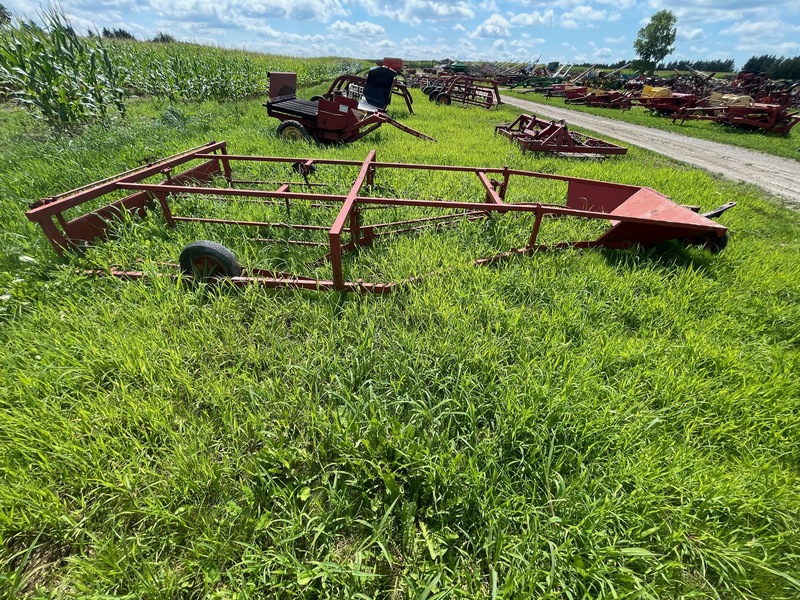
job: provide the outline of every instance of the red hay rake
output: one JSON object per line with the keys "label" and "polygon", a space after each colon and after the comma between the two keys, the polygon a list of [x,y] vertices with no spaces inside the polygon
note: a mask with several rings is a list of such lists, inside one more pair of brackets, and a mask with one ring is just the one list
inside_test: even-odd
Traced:
{"label": "red hay rake", "polygon": [[606,141],[569,131],[565,121],[547,121],[540,119],[533,115],[521,114],[514,122],[500,124],[495,127],[495,132],[507,137],[518,144],[522,149],[524,153],[528,151],[557,153],[605,155],[612,154],[622,155],[627,153],[627,148],[616,145]]}
{"label": "red hay rake", "polygon": [[[249,228],[258,232],[280,230],[319,236],[317,241],[283,239],[283,243],[322,247],[325,254],[306,264],[331,271],[327,278],[255,268],[242,269],[232,251],[214,242],[196,242],[185,247],[178,263],[156,263],[168,268],[161,276],[180,277],[179,270],[189,277],[216,279],[222,275],[238,287],[253,284],[266,287],[387,293],[398,287],[398,282],[370,282],[346,277],[345,256],[386,237],[501,215],[527,216],[529,221],[513,222],[525,240],[509,251],[480,258],[474,264],[483,265],[507,258],[555,248],[627,248],[638,245],[651,246],[670,240],[681,240],[717,251],[727,243],[727,228],[711,220],[735,203],[702,215],[648,188],[504,168],[425,165],[379,162],[373,149],[363,161],[228,155],[225,142],[212,142],[189,151],[33,204],[26,214],[31,221],[39,224],[59,255],[69,250],[81,250],[116,233],[115,222],[142,219],[159,210],[168,228],[192,222],[198,227]],[[387,178],[405,173],[412,177],[465,177],[483,197],[472,201],[381,197],[377,179],[383,172]],[[221,217],[182,213],[183,201],[194,214],[210,204],[228,210],[235,206],[282,211],[285,204],[287,222],[292,210],[304,215],[311,206],[329,211],[333,221],[323,225],[284,222],[267,222],[238,215]],[[595,239],[542,244],[537,241],[545,224],[555,217],[607,222],[609,226]],[[316,189],[309,179],[310,174],[323,170],[336,181],[342,181],[340,170],[358,173],[348,191],[334,194],[293,191],[293,187]],[[303,177],[299,182],[268,182],[234,178],[234,165],[250,168],[283,168]],[[549,185],[567,189],[564,204],[542,203],[540,190]],[[89,273],[136,279],[146,277],[145,272],[112,267],[109,271]],[[515,201],[506,199],[513,180],[523,193],[514,188]],[[390,217],[384,222],[368,219],[374,215]],[[257,238],[247,241],[269,243],[277,240]],[[273,190],[263,189],[271,183],[278,186]]]}
{"label": "red hay rake", "polygon": [[464,75],[450,75],[442,78],[426,87],[425,90],[431,101],[435,101],[437,105],[446,105],[457,104],[478,106],[490,109],[498,106],[502,103],[498,87],[497,81],[490,78],[481,78]]}

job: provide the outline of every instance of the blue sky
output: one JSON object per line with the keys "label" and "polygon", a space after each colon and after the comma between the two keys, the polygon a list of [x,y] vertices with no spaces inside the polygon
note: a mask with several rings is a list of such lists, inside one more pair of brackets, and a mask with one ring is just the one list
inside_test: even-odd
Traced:
{"label": "blue sky", "polygon": [[[771,54],[790,57],[800,55],[800,0],[333,0],[61,0],[60,5],[78,31],[124,28],[140,39],[152,38],[159,31],[171,34],[175,39],[232,48],[300,56],[338,55],[365,58],[395,56],[407,59],[444,59],[531,62],[541,55],[541,62],[613,62],[634,57],[632,45],[638,31],[656,11],[667,8],[678,16],[676,50],[667,60],[734,59],[738,69],[752,55]],[[0,0],[12,13],[36,19],[42,5],[31,0]]]}

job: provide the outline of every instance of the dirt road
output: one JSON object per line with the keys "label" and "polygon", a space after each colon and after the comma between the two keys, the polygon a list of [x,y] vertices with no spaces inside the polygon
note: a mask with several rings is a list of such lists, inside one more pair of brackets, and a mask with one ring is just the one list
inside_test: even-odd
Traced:
{"label": "dirt road", "polygon": [[754,151],[641,126],[563,108],[548,106],[506,96],[501,101],[543,118],[565,120],[569,125],[589,129],[601,135],[615,138],[712,172],[733,180],[752,183],[771,193],[787,200],[796,208],[800,208],[800,162],[773,156]]}

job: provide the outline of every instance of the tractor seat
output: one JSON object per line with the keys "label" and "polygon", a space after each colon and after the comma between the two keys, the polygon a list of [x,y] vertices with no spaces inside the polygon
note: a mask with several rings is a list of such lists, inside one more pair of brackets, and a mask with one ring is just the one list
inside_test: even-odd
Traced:
{"label": "tractor seat", "polygon": [[387,67],[377,66],[372,68],[368,71],[362,97],[358,105],[358,109],[365,112],[373,113],[379,111],[385,111],[391,99],[392,89],[396,75],[395,71]]}

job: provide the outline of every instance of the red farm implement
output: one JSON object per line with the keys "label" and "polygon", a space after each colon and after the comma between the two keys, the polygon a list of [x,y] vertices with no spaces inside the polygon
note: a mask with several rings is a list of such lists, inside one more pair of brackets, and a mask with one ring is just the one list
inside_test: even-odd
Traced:
{"label": "red farm implement", "polygon": [[572,100],[585,97],[589,92],[589,88],[585,86],[577,86],[567,85],[563,87],[563,95],[565,99],[565,103]]}
{"label": "red farm implement", "polygon": [[539,152],[550,152],[555,153],[604,155],[611,154],[627,154],[627,148],[574,132],[570,132],[564,121],[547,121],[540,119],[533,115],[521,114],[514,122],[501,124],[495,126],[495,132],[507,137],[518,144],[522,149],[524,153],[528,151]]}
{"label": "red farm implement", "polygon": [[440,105],[449,105],[455,103],[478,106],[490,109],[501,104],[500,94],[496,80],[489,78],[479,78],[463,75],[447,77],[430,87],[429,98]]}
{"label": "red farm implement", "polygon": [[368,73],[361,90],[361,98],[357,100],[345,94],[333,94],[330,98],[320,97],[310,100],[296,98],[296,73],[269,72],[270,84],[270,99],[266,104],[268,115],[281,120],[277,133],[284,138],[297,140],[312,137],[320,141],[337,142],[351,142],[363,137],[384,124],[389,124],[407,133],[423,139],[434,141],[431,137],[404,125],[393,119],[384,112],[391,98],[396,72],[386,67],[373,67]]}
{"label": "red farm implement", "polygon": [[[235,285],[388,293],[400,284],[396,282],[366,281],[353,273],[362,271],[370,255],[362,250],[393,236],[437,230],[451,224],[463,224],[450,233],[478,236],[484,257],[475,259],[476,266],[548,249],[651,246],[674,239],[720,251],[727,242],[727,228],[711,220],[735,203],[702,215],[648,188],[504,168],[423,165],[379,162],[373,149],[363,161],[227,155],[225,141],[212,143],[33,204],[26,217],[40,225],[58,254],[93,247],[92,253],[116,252],[119,246],[139,255],[139,260],[125,256],[126,265],[86,272],[135,279],[151,276],[214,280],[225,277]],[[161,223],[179,240],[189,241],[200,231],[202,238],[185,246],[177,263],[163,261],[163,256],[143,256],[157,245],[138,246],[125,232],[149,215],[155,226]],[[457,199],[442,199],[441,185],[431,198],[412,199],[381,194],[380,180],[395,181],[405,178],[413,188],[423,179],[439,182],[461,178],[447,188]],[[271,249],[283,269],[289,264],[306,274],[241,266],[232,250],[207,238],[216,238],[241,251],[252,262],[260,262]],[[417,261],[434,260],[434,267],[421,273],[440,271],[439,255],[425,256],[430,239],[422,238]],[[492,218],[493,228],[508,227],[503,237],[489,238],[490,229],[468,223]],[[379,279],[389,264],[382,262],[377,270],[368,270],[367,279]],[[262,176],[294,177],[295,181],[269,181]],[[300,252],[302,260],[289,263],[290,252]],[[563,224],[590,228],[557,230]],[[117,239],[116,245],[96,243],[107,238]],[[320,186],[333,186],[333,193],[321,193]],[[408,283],[414,277],[389,277]],[[310,183],[311,175],[328,183]],[[165,253],[176,243],[166,241]],[[496,247],[513,249],[497,253]]]}
{"label": "red farm implement", "polygon": [[682,109],[694,107],[698,103],[699,99],[697,95],[689,93],[677,93],[665,87],[654,87],[645,85],[641,95],[632,99],[647,109],[658,114],[665,115],[672,115]]}
{"label": "red farm implement", "polygon": [[617,91],[608,91],[596,90],[581,96],[565,97],[565,103],[570,104],[582,104],[587,106],[605,108],[618,108],[624,110],[631,108],[631,98],[627,94]]}
{"label": "red farm implement", "polygon": [[800,120],[800,111],[790,111],[789,107],[785,105],[758,103],[748,96],[717,95],[703,101],[704,106],[700,106],[684,109],[673,115],[673,122],[681,118],[681,124],[686,120],[708,120],[744,129],[764,130],[781,135],[787,134]]}

